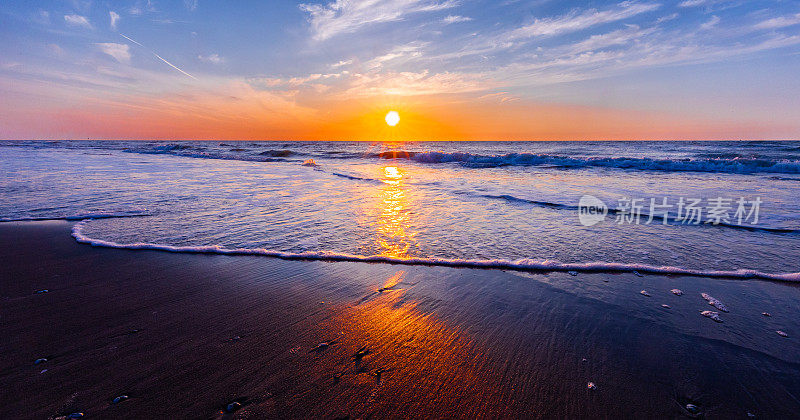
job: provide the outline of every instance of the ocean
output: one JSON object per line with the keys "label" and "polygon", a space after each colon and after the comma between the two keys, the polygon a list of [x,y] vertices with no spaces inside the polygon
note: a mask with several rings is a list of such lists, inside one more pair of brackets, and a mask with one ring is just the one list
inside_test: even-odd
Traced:
{"label": "ocean", "polygon": [[[240,141],[4,141],[0,143],[0,220],[65,219],[79,221],[72,229],[76,240],[101,246],[162,249],[179,252],[258,254],[301,259],[372,261],[406,264],[464,266],[540,271],[615,271],[800,281],[800,142],[766,141],[740,142],[429,142],[425,143]],[[595,213],[581,213],[586,202],[596,203]]]}

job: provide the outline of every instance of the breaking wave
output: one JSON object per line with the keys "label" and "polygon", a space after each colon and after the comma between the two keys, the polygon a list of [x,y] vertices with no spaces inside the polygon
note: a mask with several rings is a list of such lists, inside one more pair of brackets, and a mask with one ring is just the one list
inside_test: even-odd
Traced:
{"label": "breaking wave", "polygon": [[534,166],[548,165],[568,169],[592,167],[676,172],[677,171],[733,173],[744,174],[763,173],[800,174],[800,160],[777,160],[741,157],[737,156],[708,158],[662,159],[623,157],[573,157],[560,155],[521,153],[513,153],[501,155],[485,155],[462,152],[427,152],[391,151],[372,154],[372,157],[386,159],[406,159],[420,163],[434,164],[443,163],[455,163],[468,167]]}
{"label": "breaking wave", "polygon": [[293,260],[312,260],[321,261],[381,263],[403,265],[432,266],[486,269],[497,269],[536,272],[568,272],[641,273],[667,275],[678,275],[716,278],[755,279],[789,282],[800,282],[800,272],[792,273],[768,273],[755,270],[704,270],[667,266],[656,266],[644,264],[605,262],[570,263],[548,260],[519,259],[514,261],[502,259],[451,259],[431,257],[425,258],[402,258],[378,255],[366,256],[332,252],[313,252],[293,253],[269,250],[261,248],[226,248],[218,246],[176,246],[141,242],[124,244],[89,237],[83,234],[83,229],[88,219],[75,224],[72,229],[72,235],[77,242],[99,247],[138,250],[153,250],[178,253],[238,255],[251,255]]}

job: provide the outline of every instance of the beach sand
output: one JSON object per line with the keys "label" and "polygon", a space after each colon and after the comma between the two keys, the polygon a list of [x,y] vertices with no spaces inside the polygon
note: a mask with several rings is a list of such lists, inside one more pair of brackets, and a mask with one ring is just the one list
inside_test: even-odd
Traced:
{"label": "beach sand", "polygon": [[[339,417],[580,418],[657,418],[686,416],[685,404],[694,404],[705,418],[788,418],[800,416],[799,287],[773,282],[618,274],[516,273],[506,271],[284,260],[253,256],[200,255],[98,248],[76,243],[70,236],[70,222],[0,223],[0,403],[3,418],[51,418],[82,411],[89,418]],[[703,290],[722,300],[731,309],[719,324],[698,314],[711,308],[698,294]],[[236,400],[242,407],[228,415],[224,409]],[[111,401],[121,394],[131,398],[116,404]],[[680,298],[668,291],[677,287],[685,292]],[[788,338],[775,334],[777,328],[788,332]],[[638,293],[646,288],[651,298]]]}

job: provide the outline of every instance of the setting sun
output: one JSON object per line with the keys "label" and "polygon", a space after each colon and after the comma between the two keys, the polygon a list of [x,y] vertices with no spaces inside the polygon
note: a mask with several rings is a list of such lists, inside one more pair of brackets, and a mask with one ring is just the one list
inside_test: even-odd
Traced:
{"label": "setting sun", "polygon": [[399,114],[395,111],[390,111],[386,114],[385,119],[386,123],[390,126],[395,126],[399,123],[400,119],[400,118]]}

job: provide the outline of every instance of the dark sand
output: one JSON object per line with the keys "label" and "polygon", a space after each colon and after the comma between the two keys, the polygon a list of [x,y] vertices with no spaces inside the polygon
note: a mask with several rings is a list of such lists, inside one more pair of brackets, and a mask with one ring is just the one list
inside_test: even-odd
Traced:
{"label": "dark sand", "polygon": [[[243,404],[232,416],[258,418],[317,417],[447,417],[646,418],[683,417],[683,405],[694,402],[707,418],[746,418],[748,411],[761,418],[797,418],[800,414],[799,288],[778,283],[604,274],[525,274],[488,270],[396,266],[379,264],[288,261],[261,257],[176,254],[95,248],[75,243],[65,222],[0,223],[0,405],[3,418],[50,418],[79,411],[91,418],[211,418],[224,416],[221,410],[235,399]],[[732,308],[721,325],[700,316],[699,310],[713,309],[696,295],[700,287],[712,290]],[[680,299],[668,293],[672,286],[685,289]],[[363,345],[370,352],[359,359],[353,356]],[[121,393],[131,397],[125,402],[110,404]],[[789,332],[789,339],[774,334],[777,327]],[[645,287],[654,295],[648,299],[637,292]],[[773,312],[773,318],[761,317],[762,308]],[[597,390],[587,390],[588,380],[597,383]],[[325,349],[313,350],[321,342],[331,343]],[[34,361],[44,356],[49,361],[35,366]]]}

